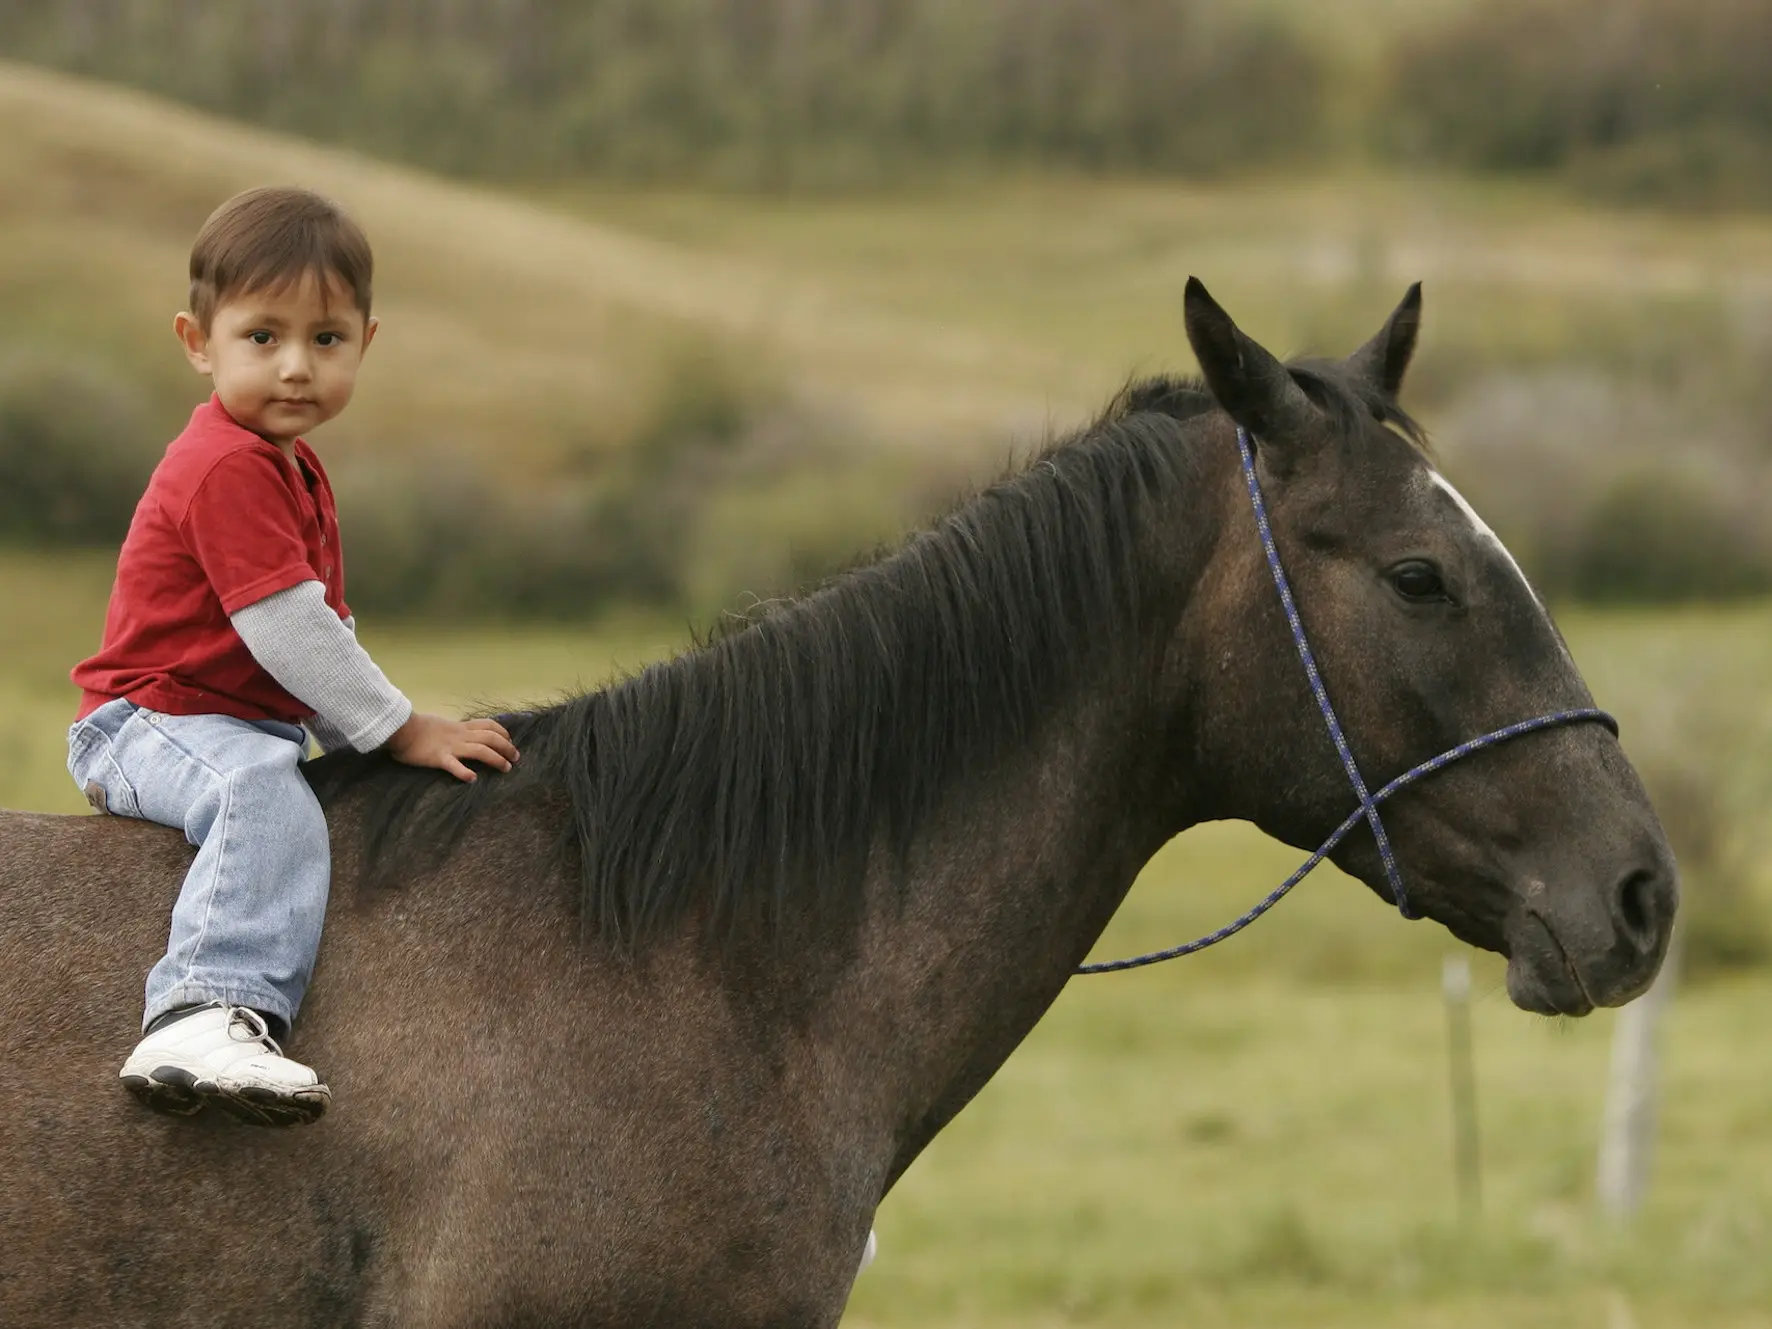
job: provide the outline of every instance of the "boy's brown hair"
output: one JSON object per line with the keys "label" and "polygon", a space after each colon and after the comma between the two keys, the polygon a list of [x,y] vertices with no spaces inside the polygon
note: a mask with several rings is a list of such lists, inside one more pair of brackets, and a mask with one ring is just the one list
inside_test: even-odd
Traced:
{"label": "boy's brown hair", "polygon": [[232,196],[211,214],[198,233],[190,255],[190,312],[206,332],[216,308],[228,297],[277,287],[310,274],[323,281],[332,277],[350,291],[356,306],[366,320],[370,314],[373,271],[373,255],[365,233],[335,202],[305,189],[267,185]]}

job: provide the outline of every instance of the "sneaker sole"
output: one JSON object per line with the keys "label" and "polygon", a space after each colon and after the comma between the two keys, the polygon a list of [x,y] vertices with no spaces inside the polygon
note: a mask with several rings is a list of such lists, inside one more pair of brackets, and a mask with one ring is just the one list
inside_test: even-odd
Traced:
{"label": "sneaker sole", "polygon": [[227,1092],[210,1085],[213,1090],[210,1098],[219,1109],[248,1124],[272,1127],[287,1127],[311,1124],[325,1113],[330,1103],[330,1092],[322,1085],[293,1094],[282,1094],[251,1085]]}
{"label": "sneaker sole", "polygon": [[150,1074],[125,1073],[119,1077],[123,1086],[144,1105],[162,1114],[180,1116],[192,1116],[204,1109],[205,1099],[195,1092],[195,1078],[177,1068],[160,1067]]}
{"label": "sneaker sole", "polygon": [[285,1095],[253,1085],[227,1090],[213,1081],[204,1080],[179,1067],[159,1066],[145,1075],[132,1073],[120,1077],[123,1086],[154,1111],[177,1116],[192,1116],[211,1103],[237,1120],[254,1125],[282,1127],[310,1124],[324,1114],[330,1103],[330,1091],[323,1085]]}

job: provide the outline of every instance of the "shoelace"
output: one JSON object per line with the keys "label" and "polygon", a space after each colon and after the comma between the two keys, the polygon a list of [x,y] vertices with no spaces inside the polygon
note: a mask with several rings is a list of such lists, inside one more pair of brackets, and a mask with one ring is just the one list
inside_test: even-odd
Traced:
{"label": "shoelace", "polygon": [[[231,1006],[229,1010],[228,1036],[236,1041],[254,1041],[266,1046],[274,1055],[282,1056],[283,1052],[278,1042],[270,1035],[267,1023],[259,1013],[251,1008],[242,1006]],[[243,1036],[235,1031],[242,1027],[249,1031]]]}

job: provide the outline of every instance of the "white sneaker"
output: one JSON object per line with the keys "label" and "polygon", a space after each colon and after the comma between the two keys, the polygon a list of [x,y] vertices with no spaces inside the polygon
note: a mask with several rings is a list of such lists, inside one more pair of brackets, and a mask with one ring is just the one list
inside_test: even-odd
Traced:
{"label": "white sneaker", "polygon": [[251,1009],[214,1002],[161,1026],[140,1040],[119,1073],[123,1085],[152,1108],[179,1114],[196,1113],[209,1101],[244,1121],[265,1125],[293,1125],[315,1121],[328,1107],[331,1093],[312,1069],[282,1055],[263,1018]]}

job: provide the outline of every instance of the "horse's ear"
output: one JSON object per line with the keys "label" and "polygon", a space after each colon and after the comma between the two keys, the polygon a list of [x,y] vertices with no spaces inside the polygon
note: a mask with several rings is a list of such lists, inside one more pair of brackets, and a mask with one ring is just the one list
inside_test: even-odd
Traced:
{"label": "horse's ear", "polygon": [[1349,368],[1393,399],[1397,396],[1416,345],[1421,323],[1421,282],[1415,282],[1379,332],[1347,360]]}
{"label": "horse's ear", "polygon": [[1187,334],[1207,384],[1219,404],[1260,442],[1281,447],[1309,430],[1319,417],[1317,409],[1284,366],[1271,354],[1239,330],[1198,279],[1190,276],[1185,289],[1184,309]]}

